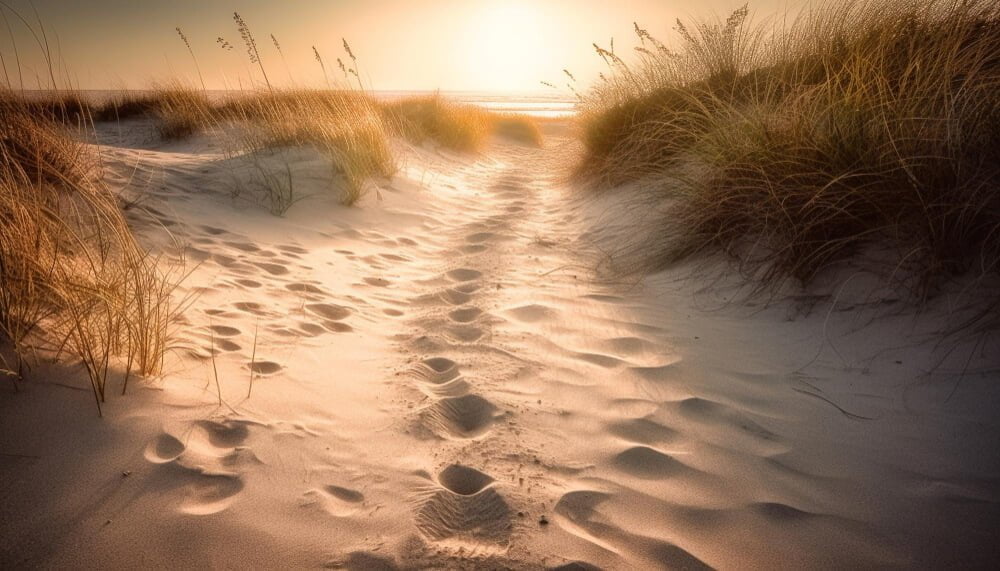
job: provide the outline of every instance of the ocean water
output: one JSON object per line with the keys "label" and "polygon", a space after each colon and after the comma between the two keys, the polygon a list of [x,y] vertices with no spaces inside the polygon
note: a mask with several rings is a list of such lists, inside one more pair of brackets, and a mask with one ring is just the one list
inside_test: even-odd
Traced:
{"label": "ocean water", "polygon": [[[439,93],[445,97],[458,102],[482,107],[495,112],[506,113],[517,113],[536,117],[553,118],[569,117],[576,114],[576,97],[553,93],[537,92],[511,92],[507,93],[466,91],[443,91]],[[379,97],[390,99],[432,94],[434,92],[400,91],[383,91],[375,93]]]}

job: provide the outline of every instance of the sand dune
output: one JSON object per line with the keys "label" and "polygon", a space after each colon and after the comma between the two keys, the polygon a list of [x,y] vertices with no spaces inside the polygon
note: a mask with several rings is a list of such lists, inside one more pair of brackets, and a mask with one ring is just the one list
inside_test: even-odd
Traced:
{"label": "sand dune", "polygon": [[82,378],[55,364],[32,374],[38,380],[0,398],[3,567],[529,568],[593,569],[681,568],[984,567],[1000,558],[1000,463],[996,347],[937,347],[929,336],[947,301],[918,314],[859,313],[831,311],[830,301],[782,299],[765,306],[734,301],[737,290],[723,282],[706,292],[704,269],[676,268],[634,283],[611,283],[593,272],[621,236],[644,229],[628,203],[629,190],[581,200],[558,168],[576,144],[555,129],[542,150],[496,139],[484,155],[466,156],[400,145],[403,167],[397,177],[351,209],[338,204],[335,177],[306,152],[289,154],[305,197],[279,218],[238,191],[241,163],[209,135],[183,144],[154,143],[144,122],[100,130],[103,156],[119,182],[141,180],[128,215],[142,241],[187,276],[177,294],[186,304],[166,375],[107,402],[104,420],[95,417]]}

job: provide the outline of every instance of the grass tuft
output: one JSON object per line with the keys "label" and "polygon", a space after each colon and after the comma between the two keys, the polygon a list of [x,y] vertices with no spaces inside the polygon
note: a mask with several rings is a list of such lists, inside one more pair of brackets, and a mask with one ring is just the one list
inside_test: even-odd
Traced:
{"label": "grass tuft", "polygon": [[526,144],[540,146],[542,141],[541,132],[534,120],[527,116],[514,114],[497,114],[476,106],[456,103],[436,93],[432,95],[409,97],[383,103],[383,114],[394,132],[417,144],[431,140],[445,148],[461,152],[476,152],[482,150],[490,136],[496,134]]}
{"label": "grass tuft", "polygon": [[67,105],[66,111],[39,112],[38,102],[4,90],[0,95],[0,277],[0,337],[11,345],[17,358],[17,375],[24,376],[27,360],[40,351],[56,356],[66,352],[79,359],[88,374],[99,411],[104,400],[110,371],[120,363],[124,365],[126,381],[132,371],[146,376],[160,372],[172,312],[170,284],[134,239],[119,206],[117,198],[103,183],[98,159],[63,121],[79,108]]}

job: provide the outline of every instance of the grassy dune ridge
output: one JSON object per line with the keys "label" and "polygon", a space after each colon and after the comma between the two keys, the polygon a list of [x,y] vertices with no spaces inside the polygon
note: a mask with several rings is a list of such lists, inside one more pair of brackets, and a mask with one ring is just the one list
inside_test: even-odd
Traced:
{"label": "grassy dune ridge", "polygon": [[669,206],[646,270],[705,251],[724,251],[739,260],[741,269],[769,286],[790,278],[807,283],[823,269],[873,244],[890,243],[897,254],[891,263],[915,278],[923,294],[942,277],[971,272],[981,276],[996,274],[1000,256],[1000,4],[981,0],[858,0],[807,11],[788,25],[752,24],[746,7],[724,19],[676,26],[677,46],[667,46],[636,24],[641,45],[634,61],[597,47],[610,69],[583,99],[581,118],[585,155],[576,172],[581,179],[603,188],[638,181],[655,186],[659,199]]}
{"label": "grassy dune ridge", "polygon": [[[391,176],[396,170],[389,143],[396,136],[418,145],[430,141],[447,149],[460,152],[479,152],[494,135],[534,146],[542,145],[541,132],[535,120],[525,115],[495,113],[472,105],[458,103],[438,94],[384,101],[364,90],[347,88],[322,90],[301,88],[243,90],[212,100],[204,91],[175,82],[156,85],[149,91],[122,91],[101,102],[96,102],[79,92],[53,92],[25,100],[26,108],[42,116],[71,124],[153,118],[161,139],[171,141],[184,140],[198,133],[226,131],[237,136],[232,146],[234,151],[260,155],[271,149],[308,146],[316,148],[329,157],[333,168],[341,175],[344,183],[343,202],[351,205],[363,195],[367,180]],[[271,209],[277,214],[283,213],[291,204],[287,197],[272,196]]]}

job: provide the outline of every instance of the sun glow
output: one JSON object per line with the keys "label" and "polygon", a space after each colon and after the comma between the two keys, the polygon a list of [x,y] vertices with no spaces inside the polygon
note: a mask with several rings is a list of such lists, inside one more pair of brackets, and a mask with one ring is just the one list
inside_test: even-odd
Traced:
{"label": "sun glow", "polygon": [[497,1],[476,4],[475,12],[469,15],[464,40],[458,44],[464,46],[461,57],[470,82],[480,85],[485,89],[529,88],[538,86],[539,79],[546,76],[548,62],[546,56],[549,51],[546,46],[561,39],[551,37],[556,26],[547,25],[545,8],[537,3],[524,0],[518,1]]}

